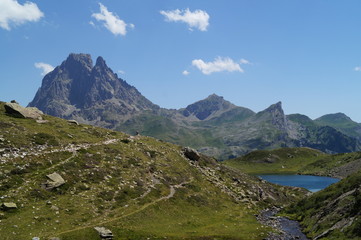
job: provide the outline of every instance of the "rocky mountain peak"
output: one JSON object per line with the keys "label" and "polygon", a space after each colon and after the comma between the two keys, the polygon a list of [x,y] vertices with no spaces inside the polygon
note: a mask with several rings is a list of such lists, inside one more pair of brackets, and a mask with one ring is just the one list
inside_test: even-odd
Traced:
{"label": "rocky mountain peak", "polygon": [[223,99],[224,98],[215,94],[213,94],[204,99],[187,106],[183,111],[183,115],[187,117],[194,115],[197,119],[202,120],[210,119],[211,118],[215,116],[219,115],[225,111],[230,109],[236,107],[236,106],[229,102]]}
{"label": "rocky mountain peak", "polygon": [[225,101],[223,97],[222,96],[218,96],[218,95],[214,93],[210,95],[205,99],[204,100],[217,102],[221,102]]}
{"label": "rocky mountain peak", "polygon": [[279,102],[278,102],[274,104],[273,104],[263,111],[271,112],[276,111],[282,112],[283,114],[282,103],[280,100]]}
{"label": "rocky mountain peak", "polygon": [[265,121],[269,121],[276,127],[281,130],[286,130],[287,126],[287,121],[286,117],[282,108],[282,102],[280,101],[274,104],[273,104],[266,109],[258,113],[257,112],[256,118],[259,120]]}
{"label": "rocky mountain peak", "polygon": [[[120,119],[124,116],[129,117],[130,115],[142,110],[151,110],[160,108],[141,95],[138,90],[121,79],[107,66],[105,61],[102,57],[98,57],[94,67],[90,54],[76,54],[72,53],[67,58],[60,66],[56,67],[52,73],[45,76],[41,85],[33,101],[28,105],[37,107],[47,114],[59,117],[77,119],[81,122],[88,123],[91,121],[104,122],[99,117],[103,112],[107,111],[107,119]],[[100,126],[106,126],[99,123]]]}
{"label": "rocky mountain peak", "polygon": [[102,68],[108,68],[108,66],[106,64],[105,60],[100,56],[99,56],[96,61],[96,65],[94,65]]}
{"label": "rocky mountain peak", "polygon": [[93,62],[91,57],[90,54],[84,54],[80,53],[80,54],[71,53],[67,58],[62,64],[61,67],[66,68],[72,68],[85,67],[89,70],[91,70],[93,66]]}

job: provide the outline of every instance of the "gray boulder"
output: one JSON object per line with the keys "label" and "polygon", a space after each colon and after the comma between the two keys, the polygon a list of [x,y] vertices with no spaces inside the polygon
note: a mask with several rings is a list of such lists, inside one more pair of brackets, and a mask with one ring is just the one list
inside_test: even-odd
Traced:
{"label": "gray boulder", "polygon": [[79,125],[79,123],[75,120],[68,120],[67,122],[75,125]]}
{"label": "gray boulder", "polygon": [[43,184],[44,188],[50,190],[59,187],[65,183],[65,180],[57,173],[55,172],[46,176],[50,179],[48,181]]}
{"label": "gray boulder", "polygon": [[6,202],[1,204],[1,209],[6,210],[17,209],[17,207],[16,203],[10,202]]}
{"label": "gray boulder", "polygon": [[25,108],[21,106],[17,103],[6,103],[4,106],[7,114],[9,114],[15,117],[22,118],[38,119],[42,119],[43,112],[38,109],[34,107],[31,107]]}
{"label": "gray boulder", "polygon": [[190,160],[194,161],[198,161],[200,158],[200,157],[199,153],[195,150],[191,148],[187,147],[186,147],[182,149],[183,153],[185,156],[186,157]]}
{"label": "gray boulder", "polygon": [[101,238],[101,239],[112,240],[113,238],[113,234],[110,230],[103,227],[94,227],[94,228],[98,233]]}

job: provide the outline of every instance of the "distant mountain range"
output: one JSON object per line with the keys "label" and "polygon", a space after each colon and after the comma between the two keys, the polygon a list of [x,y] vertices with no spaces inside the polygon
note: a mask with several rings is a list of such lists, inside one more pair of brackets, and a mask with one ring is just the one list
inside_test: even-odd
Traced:
{"label": "distant mountain range", "polygon": [[122,131],[132,134],[139,133],[182,145],[193,147],[206,154],[222,159],[226,159],[238,156],[254,150],[284,147],[310,147],[329,153],[340,153],[361,150],[361,124],[353,121],[348,117],[341,113],[325,115],[315,120],[300,114],[285,115],[280,102],[272,105],[263,111],[256,113],[247,108],[237,106],[214,94],[204,99],[178,110],[160,108],[147,99],[135,88],[119,77],[108,67],[102,57],[98,57],[94,66],[90,54],[71,54],[64,62],[44,77],[42,84],[29,106],[37,107],[47,114],[67,119],[74,119],[80,122]]}

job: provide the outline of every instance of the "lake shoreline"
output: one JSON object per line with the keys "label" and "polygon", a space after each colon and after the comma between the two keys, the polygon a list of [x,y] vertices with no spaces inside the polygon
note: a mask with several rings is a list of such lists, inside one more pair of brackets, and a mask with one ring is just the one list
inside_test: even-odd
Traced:
{"label": "lake shoreline", "polygon": [[265,181],[283,186],[298,187],[304,188],[308,190],[309,191],[314,192],[319,191],[339,181],[340,181],[340,179],[331,177],[320,176],[308,175],[286,174],[288,175],[282,174],[266,174],[256,176]]}

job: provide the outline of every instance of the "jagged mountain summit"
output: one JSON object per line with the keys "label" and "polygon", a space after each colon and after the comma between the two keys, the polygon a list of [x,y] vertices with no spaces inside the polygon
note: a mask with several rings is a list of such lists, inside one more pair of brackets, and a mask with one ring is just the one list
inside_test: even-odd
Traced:
{"label": "jagged mountain summit", "polygon": [[44,77],[41,88],[37,92],[33,101],[29,103],[29,106],[35,106],[42,110],[44,113],[68,119],[73,118],[82,122],[88,122],[96,125],[110,127],[112,123],[124,119],[137,112],[147,110],[157,110],[159,107],[148,100],[134,87],[130,85],[120,78],[108,67],[102,57],[98,57],[94,66],[90,54],[70,54],[64,62]]}
{"label": "jagged mountain summit", "polygon": [[177,110],[164,109],[154,104],[143,96],[137,89],[118,77],[106,64],[103,58],[99,56],[94,67],[90,54],[71,54],[64,62],[44,77],[43,82],[34,99],[29,105],[37,107],[45,113],[55,116],[68,119],[74,119],[80,122],[122,131],[132,134],[138,132],[143,135],[151,136],[174,143],[193,147],[206,154],[222,159],[232,158],[254,150],[271,149],[282,147],[311,147],[330,153],[336,153],[356,151],[360,149],[361,131],[353,131],[361,126],[347,119],[341,122],[328,118],[314,121],[303,115],[295,114],[287,116],[283,111],[281,102],[272,105],[266,109],[257,113],[247,108],[236,106],[220,96],[213,94],[184,108]]}
{"label": "jagged mountain summit", "polygon": [[219,116],[223,113],[232,109],[236,108],[237,107],[233,104],[223,99],[224,98],[215,94],[212,94],[205,99],[189,105],[183,110],[183,109],[180,110],[183,115],[184,116],[190,118],[193,116],[198,120],[208,120],[217,116]]}

